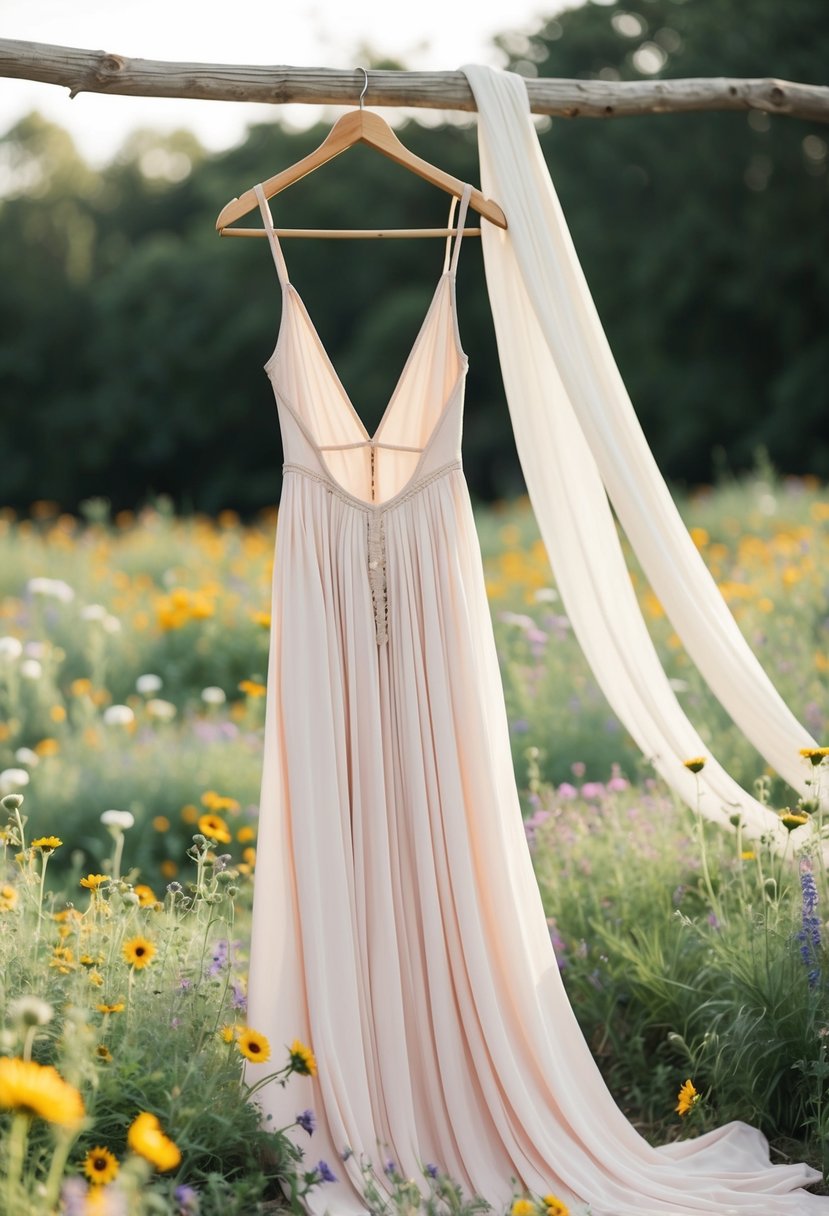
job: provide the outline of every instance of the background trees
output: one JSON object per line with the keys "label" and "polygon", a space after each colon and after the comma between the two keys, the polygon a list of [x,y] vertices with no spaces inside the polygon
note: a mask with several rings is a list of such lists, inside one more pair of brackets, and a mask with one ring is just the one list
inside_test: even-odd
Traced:
{"label": "background trees", "polygon": [[[278,499],[281,456],[276,412],[262,366],[272,348],[279,317],[279,285],[264,241],[218,241],[214,219],[225,200],[316,146],[325,129],[290,134],[276,123],[253,126],[240,147],[208,155],[186,131],[167,137],[137,132],[101,174],[90,171],[62,130],[32,114],[0,140],[4,189],[0,213],[0,444],[3,450],[2,501],[18,507],[49,497],[71,511],[89,495],[106,494],[116,510],[164,490],[183,509],[252,511]],[[602,121],[555,119],[542,134],[543,147],[604,325],[651,445],[666,476],[688,484],[711,479],[719,465],[746,468],[761,444],[781,470],[829,476],[829,430],[826,426],[829,298],[827,132],[820,125],[755,113],[640,117]],[[829,16],[819,0],[756,1],[750,19],[736,24],[729,0],[634,0],[634,5],[588,3],[545,22],[532,38],[502,38],[512,68],[529,75],[614,76],[770,75],[829,84]],[[369,427],[378,421],[427,306],[442,262],[440,243],[420,241],[378,243],[286,241],[288,264],[349,394]],[[286,225],[338,226],[391,225],[444,223],[448,199],[369,150],[356,149],[273,200],[274,214]],[[468,241],[461,260],[458,296],[462,339],[471,361],[464,443],[466,474],[475,495],[506,496],[523,487],[501,384],[479,247]],[[412,123],[400,134],[411,147],[465,179],[479,177],[474,126],[423,129]]]}

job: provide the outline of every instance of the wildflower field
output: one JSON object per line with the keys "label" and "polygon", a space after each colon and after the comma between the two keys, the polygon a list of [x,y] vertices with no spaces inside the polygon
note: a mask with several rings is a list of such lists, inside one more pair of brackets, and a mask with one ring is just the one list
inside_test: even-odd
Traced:
{"label": "wildflower field", "polygon": [[[336,1176],[339,1164],[315,1159],[313,1111],[299,1110],[291,1129],[260,1127],[255,1102],[241,1079],[245,1060],[289,1087],[292,1074],[316,1069],[312,1043],[269,1043],[245,1017],[248,925],[255,868],[275,512],[244,525],[233,513],[176,519],[165,501],[110,519],[105,502],[92,499],[79,520],[39,501],[24,520],[0,509],[0,830],[5,856],[0,881],[0,1211],[12,1216],[55,1212],[195,1216],[272,1211]],[[713,754],[778,812],[791,829],[785,855],[712,824],[675,800],[644,762],[603,699],[576,645],[528,505],[523,500],[476,512],[529,843],[567,993],[615,1098],[637,1128],[655,1144],[739,1118],[763,1128],[776,1160],[807,1160],[829,1176],[829,891],[823,859],[797,829],[816,811],[814,800],[799,800],[746,742],[704,688],[630,553],[631,576],[674,689]],[[679,505],[740,626],[788,704],[821,743],[829,733],[829,489],[813,481],[778,478],[765,469],[743,482],[702,491]],[[391,1162],[392,1205],[368,1181],[377,1211],[473,1212],[477,1205],[430,1163],[418,1181],[398,1177]],[[515,1195],[513,1216],[566,1216],[567,1208],[554,1196]],[[829,757],[802,756],[814,789],[829,781]]]}

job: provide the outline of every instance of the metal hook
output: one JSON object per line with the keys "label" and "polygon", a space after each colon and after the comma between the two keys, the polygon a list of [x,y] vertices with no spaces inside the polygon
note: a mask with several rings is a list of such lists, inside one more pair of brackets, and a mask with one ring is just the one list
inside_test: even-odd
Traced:
{"label": "metal hook", "polygon": [[367,90],[368,84],[368,71],[363,67],[358,67],[357,71],[363,71],[365,78],[365,82],[359,97],[359,106],[360,110],[363,110],[363,99]]}

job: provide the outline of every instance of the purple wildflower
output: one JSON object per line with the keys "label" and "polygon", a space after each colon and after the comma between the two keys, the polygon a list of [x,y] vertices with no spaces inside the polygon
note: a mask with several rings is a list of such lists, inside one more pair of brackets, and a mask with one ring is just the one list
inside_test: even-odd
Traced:
{"label": "purple wildflower", "polygon": [[228,940],[222,939],[217,942],[214,947],[211,964],[208,969],[208,976],[214,977],[227,965],[229,944]]}
{"label": "purple wildflower", "polygon": [[322,1181],[329,1182],[337,1181],[337,1177],[324,1160],[320,1160],[317,1164],[316,1168],[320,1175]]}
{"label": "purple wildflower", "polygon": [[71,1177],[64,1180],[61,1189],[61,1197],[64,1211],[67,1216],[82,1216],[86,1209],[86,1187],[82,1179],[78,1177]]}
{"label": "purple wildflower", "polygon": [[547,919],[547,923],[551,941],[559,968],[559,970],[563,970],[567,965],[566,951],[567,949],[566,944],[559,932],[555,918],[551,917]]}
{"label": "purple wildflower", "polygon": [[570,624],[569,620],[566,616],[553,614],[548,614],[545,619],[545,623],[550,631],[555,635],[557,639],[563,639],[567,634],[570,628]]}
{"label": "purple wildflower", "polygon": [[578,791],[575,786],[567,782],[562,782],[558,787],[557,792],[560,799],[571,800],[578,796]]}
{"label": "purple wildflower", "polygon": [[427,1163],[425,1167],[425,1172],[429,1177],[434,1179],[438,1177],[438,1168],[435,1164],[431,1163]]}
{"label": "purple wildflower", "polygon": [[247,1007],[247,998],[241,986],[238,982],[234,981],[232,985],[233,998],[232,1001],[232,1007],[237,1010],[245,1011]]}
{"label": "purple wildflower", "polygon": [[813,875],[810,861],[804,857],[800,864],[800,874],[802,905],[801,928],[795,938],[800,944],[800,953],[805,965],[810,968],[807,978],[810,988],[815,988],[820,980],[820,969],[818,963],[821,947],[821,923],[818,913],[818,892]]}
{"label": "purple wildflower", "polygon": [[388,1159],[385,1163],[384,1167],[384,1171],[387,1176],[392,1176],[396,1171],[396,1164],[393,1159]]}
{"label": "purple wildflower", "polygon": [[199,1197],[196,1189],[187,1185],[180,1185],[175,1188],[174,1195],[175,1200],[178,1205],[178,1209],[177,1216],[198,1216],[199,1210]]}
{"label": "purple wildflower", "polygon": [[311,1109],[307,1109],[296,1117],[296,1122],[302,1129],[306,1131],[309,1136],[312,1135],[316,1125],[314,1113]]}

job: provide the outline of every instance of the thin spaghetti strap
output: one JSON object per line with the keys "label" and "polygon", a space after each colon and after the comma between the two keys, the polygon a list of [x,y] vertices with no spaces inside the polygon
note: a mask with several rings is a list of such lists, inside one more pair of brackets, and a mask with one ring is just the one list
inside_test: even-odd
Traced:
{"label": "thin spaghetti strap", "polygon": [[272,216],[261,184],[255,184],[254,189],[259,205],[279,279],[282,284],[289,284],[289,279],[286,264],[282,250],[274,230]]}
{"label": "thin spaghetti strap", "polygon": [[[452,237],[451,231],[447,236],[446,240],[445,253],[443,268],[444,275],[449,268]],[[448,221],[446,226],[451,230],[453,222],[453,218],[458,199],[456,195],[452,195]]]}
{"label": "thin spaghetti strap", "polygon": [[471,184],[467,183],[464,187],[457,223],[458,232],[454,243],[450,271],[453,278],[457,269],[460,248],[467,211],[472,188]]}

